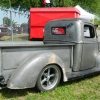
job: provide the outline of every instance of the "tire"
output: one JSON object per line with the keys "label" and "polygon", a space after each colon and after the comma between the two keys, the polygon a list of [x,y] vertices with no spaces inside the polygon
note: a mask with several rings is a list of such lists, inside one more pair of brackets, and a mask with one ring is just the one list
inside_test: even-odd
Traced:
{"label": "tire", "polygon": [[37,81],[36,85],[37,89],[41,92],[42,91],[50,91],[56,88],[56,87],[59,83],[60,82],[61,74],[60,69],[55,65],[49,65],[44,68],[43,69],[40,73],[38,78]]}

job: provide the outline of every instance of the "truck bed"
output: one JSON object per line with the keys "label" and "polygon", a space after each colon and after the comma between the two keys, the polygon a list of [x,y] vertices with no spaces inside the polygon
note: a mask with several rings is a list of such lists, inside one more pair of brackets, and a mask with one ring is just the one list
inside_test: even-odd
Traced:
{"label": "truck bed", "polygon": [[0,42],[0,53],[1,59],[0,59],[2,62],[0,65],[0,67],[1,68],[2,68],[3,72],[0,68],[0,72],[0,74],[2,74],[4,76],[5,80],[5,85],[7,81],[12,74],[17,68],[21,66],[22,63],[27,62],[28,59],[33,56],[33,57],[37,55],[38,54],[48,53],[51,52],[58,56],[58,57],[62,59],[62,60],[65,65],[66,66],[70,67],[71,65],[71,57],[72,53],[71,55],[72,46],[76,44],[72,43],[62,44],[45,44],[41,41],[42,42],[38,41],[22,42],[8,42],[2,41],[4,42]]}
{"label": "truck bed", "polygon": [[49,46],[53,45],[51,46],[60,45],[75,45],[75,43],[71,43],[61,44],[45,44],[41,41],[36,41],[22,42],[16,42],[12,41],[12,42],[5,41],[1,42],[0,40],[0,47],[24,47],[28,46],[26,47],[37,46]]}

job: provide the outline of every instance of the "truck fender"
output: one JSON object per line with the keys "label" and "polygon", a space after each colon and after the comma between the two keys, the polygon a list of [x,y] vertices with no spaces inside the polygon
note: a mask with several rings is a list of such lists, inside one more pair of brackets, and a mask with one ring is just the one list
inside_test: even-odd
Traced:
{"label": "truck fender", "polygon": [[59,57],[55,54],[51,52],[41,52],[43,53],[39,53],[31,57],[24,63],[19,66],[14,72],[9,79],[8,84],[7,82],[7,87],[13,89],[21,89],[35,87],[36,82],[39,74],[44,67],[50,64],[57,64],[60,68],[62,72],[63,76],[63,81],[67,81],[66,73],[66,69],[63,62],[60,58],[61,57]]}

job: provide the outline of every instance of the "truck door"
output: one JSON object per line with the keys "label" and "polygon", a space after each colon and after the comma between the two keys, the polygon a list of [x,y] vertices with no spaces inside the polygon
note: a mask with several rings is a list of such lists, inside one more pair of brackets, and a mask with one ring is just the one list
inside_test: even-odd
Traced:
{"label": "truck door", "polygon": [[94,27],[91,25],[87,25],[86,23],[83,27],[84,31],[83,29],[83,38],[82,53],[82,58],[80,70],[83,70],[88,69],[94,67],[95,67],[95,63],[97,54],[98,52],[98,48],[96,36]]}

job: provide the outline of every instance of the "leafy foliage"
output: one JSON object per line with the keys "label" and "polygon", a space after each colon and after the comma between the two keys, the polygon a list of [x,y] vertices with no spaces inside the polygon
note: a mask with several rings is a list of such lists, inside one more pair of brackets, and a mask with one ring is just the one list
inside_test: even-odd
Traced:
{"label": "leafy foliage", "polygon": [[[61,6],[67,7],[71,6],[72,7],[78,5],[79,5],[88,11],[93,13],[99,16],[100,16],[100,11],[99,13],[100,9],[100,0],[50,0],[52,4],[56,6],[57,7],[63,7]],[[18,8],[20,9],[18,10],[27,11],[31,8],[34,7],[42,7],[42,4],[43,0],[0,0],[0,6],[6,8],[10,8],[10,5],[9,1],[11,1],[11,7],[15,9],[19,9]]]}
{"label": "leafy foliage", "polygon": [[6,17],[4,17],[3,20],[3,24],[9,26],[10,26],[11,20],[10,18]]}
{"label": "leafy foliage", "polygon": [[[5,25],[9,27],[10,25],[11,27],[11,19],[7,17],[3,17],[2,21],[3,19],[3,25]],[[16,23],[13,19],[12,22],[13,26],[16,25],[17,21]]]}
{"label": "leafy foliage", "polygon": [[96,24],[100,25],[100,19],[99,18],[95,18],[94,20],[94,24]]}

